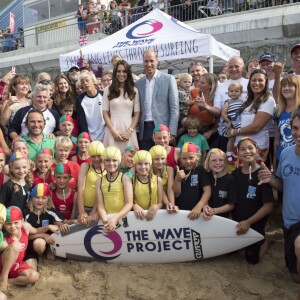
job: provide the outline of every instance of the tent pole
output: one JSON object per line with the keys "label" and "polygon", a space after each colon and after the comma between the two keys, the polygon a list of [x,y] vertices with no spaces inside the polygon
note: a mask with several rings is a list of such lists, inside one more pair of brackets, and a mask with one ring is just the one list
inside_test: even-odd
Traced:
{"label": "tent pole", "polygon": [[167,15],[168,13],[168,0],[165,0],[165,6],[164,11]]}
{"label": "tent pole", "polygon": [[213,57],[211,56],[209,56],[209,72],[212,73],[213,73]]}

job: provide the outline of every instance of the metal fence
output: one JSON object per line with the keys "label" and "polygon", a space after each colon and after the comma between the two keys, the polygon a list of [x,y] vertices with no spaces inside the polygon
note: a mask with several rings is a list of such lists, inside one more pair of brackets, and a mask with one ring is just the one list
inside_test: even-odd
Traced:
{"label": "metal fence", "polygon": [[[176,2],[181,3],[181,0],[173,0],[170,2],[160,3],[161,9],[173,17],[183,22],[205,18],[220,16],[226,14],[230,14],[238,12],[263,8],[283,4],[281,0],[202,0],[187,2],[188,4],[181,4],[175,5]],[[41,24],[37,24],[27,28],[25,28],[24,35],[22,42],[22,47],[29,48],[39,46],[53,45],[63,41],[67,44],[72,44],[77,43],[80,35],[80,31],[78,27],[77,20],[74,16],[69,16]],[[108,35],[112,34],[134,22],[150,12],[153,8],[150,4],[129,9],[100,11],[99,14],[99,22],[91,23],[86,24],[86,35],[91,39],[98,39],[100,33]],[[4,41],[0,39],[0,52],[4,50]],[[63,23],[63,26],[57,26],[59,22]],[[300,2],[299,0],[294,2]]]}

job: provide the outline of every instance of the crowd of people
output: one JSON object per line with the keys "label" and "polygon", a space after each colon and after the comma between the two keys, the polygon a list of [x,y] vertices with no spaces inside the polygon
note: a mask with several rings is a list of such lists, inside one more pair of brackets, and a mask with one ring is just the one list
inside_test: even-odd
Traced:
{"label": "crowd of people", "polygon": [[[101,219],[107,232],[115,231],[118,220],[132,210],[138,218],[154,222],[157,209],[165,209],[170,213],[189,210],[188,218],[192,220],[203,218],[208,221],[216,215],[237,221],[236,234],[245,234],[251,227],[265,236],[264,240],[245,248],[245,258],[249,264],[257,264],[267,251],[271,239],[265,232],[269,215],[273,208],[273,188],[278,189],[283,205],[283,213],[286,263],[295,281],[300,283],[300,211],[297,203],[300,168],[300,43],[291,48],[292,69],[286,72],[283,63],[277,62],[273,53],[263,53],[259,58],[250,60],[246,66],[242,57],[231,57],[219,74],[209,73],[199,61],[191,62],[188,72],[174,76],[158,70],[158,56],[152,48],[145,51],[143,57],[144,74],[137,76],[132,73],[130,65],[118,55],[112,57],[112,70],[92,70],[89,62],[83,55],[79,61],[81,66],[73,65],[66,74],[58,74],[53,80],[47,72],[41,72],[35,83],[27,75],[17,74],[14,67],[0,80],[1,109],[0,154],[0,227],[5,229],[5,237],[0,230],[1,260],[0,291],[6,292],[8,283],[24,285],[38,281],[37,258],[42,255],[51,260],[55,259],[48,247],[55,242],[50,234],[57,231],[68,232],[71,224],[88,225]],[[0,299],[5,299],[5,295],[0,293]]]}
{"label": "crowd of people", "polygon": [[22,28],[18,28],[17,32],[13,33],[10,27],[8,27],[4,30],[0,30],[0,53],[3,52],[7,52],[20,49],[20,48],[24,47],[24,43],[23,30]]}

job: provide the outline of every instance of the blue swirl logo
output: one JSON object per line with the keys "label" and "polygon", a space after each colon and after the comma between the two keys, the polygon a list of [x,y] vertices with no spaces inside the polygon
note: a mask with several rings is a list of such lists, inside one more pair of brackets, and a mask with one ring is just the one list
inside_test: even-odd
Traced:
{"label": "blue swirl logo", "polygon": [[[134,26],[127,32],[126,37],[130,39],[137,39],[144,38],[148,37],[152,35],[156,32],[160,30],[163,26],[163,24],[162,23],[158,21],[153,19],[149,19],[149,20],[144,21]],[[137,30],[135,30],[139,28],[141,29],[141,32],[137,32]],[[148,29],[149,25],[151,27],[150,30]],[[148,31],[144,32],[142,32],[146,30]]]}

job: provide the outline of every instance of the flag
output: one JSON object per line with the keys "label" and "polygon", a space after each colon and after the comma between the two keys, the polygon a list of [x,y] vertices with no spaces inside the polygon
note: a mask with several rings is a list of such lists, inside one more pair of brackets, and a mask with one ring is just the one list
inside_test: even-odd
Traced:
{"label": "flag", "polygon": [[79,45],[82,46],[86,45],[88,42],[88,37],[86,36],[80,36],[79,39]]}
{"label": "flag", "polygon": [[15,25],[15,16],[11,11],[10,13],[9,26],[11,30],[11,33],[14,33]]}

